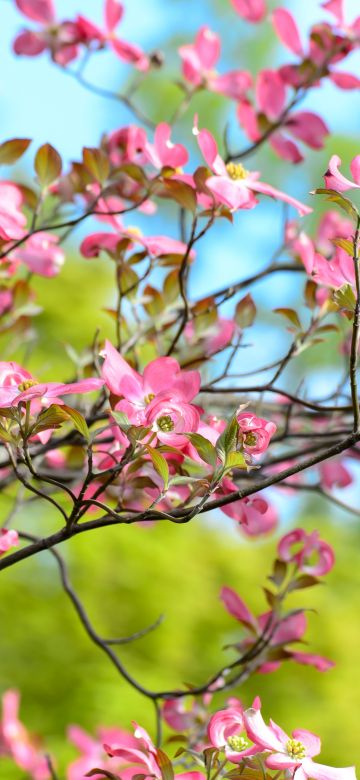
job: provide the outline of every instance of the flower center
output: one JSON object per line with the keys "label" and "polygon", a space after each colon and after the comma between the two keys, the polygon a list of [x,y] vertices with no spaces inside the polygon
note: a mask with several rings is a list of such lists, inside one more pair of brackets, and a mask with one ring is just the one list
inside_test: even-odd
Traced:
{"label": "flower center", "polygon": [[235,181],[245,179],[248,175],[248,171],[239,163],[230,162],[226,165],[226,169],[230,178]]}
{"label": "flower center", "polygon": [[301,741],[294,739],[289,739],[285,747],[288,754],[291,758],[298,759],[302,759],[306,757],[306,751],[305,747]]}
{"label": "flower center", "polygon": [[155,398],[155,394],[153,393],[149,393],[144,399],[146,405],[150,404],[153,399]]}
{"label": "flower center", "polygon": [[253,433],[247,433],[244,437],[244,443],[248,446],[255,446],[257,442],[257,438],[255,434]]}
{"label": "flower center", "polygon": [[241,736],[237,735],[233,735],[233,736],[228,737],[227,742],[231,749],[237,752],[241,752],[249,747],[249,743],[248,740]]}
{"label": "flower center", "polygon": [[158,417],[156,421],[158,428],[163,432],[169,432],[173,431],[174,427],[174,423],[170,415],[165,415]]}
{"label": "flower center", "polygon": [[34,380],[27,380],[18,385],[18,389],[20,392],[24,392],[29,389],[38,384],[38,382]]}

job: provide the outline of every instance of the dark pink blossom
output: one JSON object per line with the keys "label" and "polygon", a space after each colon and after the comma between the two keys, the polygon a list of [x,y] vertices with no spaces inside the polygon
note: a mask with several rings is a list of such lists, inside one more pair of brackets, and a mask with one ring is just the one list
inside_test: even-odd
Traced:
{"label": "dark pink blossom", "polygon": [[[315,576],[322,576],[326,574],[333,568],[335,561],[334,551],[330,545],[320,539],[317,530],[309,534],[299,527],[285,535],[280,541],[278,547],[278,555],[281,560],[295,563],[301,572]],[[311,563],[314,553],[318,559],[316,563]]]}

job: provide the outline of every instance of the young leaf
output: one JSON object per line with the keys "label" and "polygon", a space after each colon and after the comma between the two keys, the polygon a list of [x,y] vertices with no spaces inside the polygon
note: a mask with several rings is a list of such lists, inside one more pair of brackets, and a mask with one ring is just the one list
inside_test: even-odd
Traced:
{"label": "young leaf", "polygon": [[186,435],[195,448],[201,459],[206,463],[210,465],[214,468],[216,467],[217,457],[217,453],[215,448],[210,441],[201,435],[197,433],[190,433]]}
{"label": "young leaf", "polygon": [[167,462],[163,455],[157,450],[153,448],[149,445],[145,445],[146,450],[150,456],[155,470],[159,475],[162,479],[164,483],[164,489],[167,490],[169,481],[169,467]]}
{"label": "young leaf", "polygon": [[76,430],[88,441],[90,437],[90,433],[85,418],[76,410],[63,404],[62,408],[70,420],[71,419]]}
{"label": "young leaf", "polygon": [[350,216],[353,220],[357,221],[359,215],[357,210],[350,200],[343,195],[332,189],[319,188],[315,190],[313,194],[317,194],[326,195],[326,200],[333,202],[337,205]]}
{"label": "young leaf", "polygon": [[6,141],[0,144],[0,165],[9,165],[14,163],[24,154],[31,142],[31,139],[14,138]]}
{"label": "young leaf", "polygon": [[60,176],[62,168],[62,162],[61,157],[54,147],[47,143],[40,147],[36,153],[34,165],[41,187],[45,188],[53,182]]}
{"label": "young leaf", "polygon": [[281,315],[288,319],[296,328],[300,330],[302,326],[301,325],[298,315],[296,311],[290,308],[276,308],[273,312]]}
{"label": "young leaf", "polygon": [[238,439],[239,427],[235,414],[220,436],[217,442],[216,446],[216,450],[222,462],[225,463],[228,454],[236,449]]}
{"label": "young leaf", "polygon": [[156,759],[161,772],[162,780],[174,780],[174,772],[172,764],[169,758],[162,750],[158,748],[156,752]]}
{"label": "young leaf", "polygon": [[244,329],[251,326],[255,319],[257,311],[256,306],[252,297],[250,293],[243,298],[239,301],[236,307],[235,311],[235,315],[234,319],[241,329]]}
{"label": "young leaf", "polygon": [[235,451],[236,452],[229,452],[226,457],[225,466],[226,469],[230,470],[234,468],[242,469],[246,469],[247,467],[246,461],[243,453]]}

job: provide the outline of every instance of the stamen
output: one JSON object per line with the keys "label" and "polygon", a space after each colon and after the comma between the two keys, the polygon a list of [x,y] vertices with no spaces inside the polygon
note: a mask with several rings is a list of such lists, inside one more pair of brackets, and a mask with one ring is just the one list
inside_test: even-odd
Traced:
{"label": "stamen", "polygon": [[248,748],[250,743],[249,743],[247,739],[241,736],[237,735],[233,735],[228,738],[227,742],[230,748],[236,752],[240,752]]}
{"label": "stamen", "polygon": [[156,423],[157,423],[157,427],[163,432],[169,432],[173,431],[174,427],[174,423],[170,415],[165,415],[157,418]]}
{"label": "stamen", "polygon": [[291,758],[298,759],[302,759],[306,757],[306,749],[302,742],[298,740],[294,739],[289,739],[285,746],[288,754]]}
{"label": "stamen", "polygon": [[235,181],[240,180],[246,179],[249,173],[240,163],[229,162],[226,166],[226,169],[228,173],[230,178]]}

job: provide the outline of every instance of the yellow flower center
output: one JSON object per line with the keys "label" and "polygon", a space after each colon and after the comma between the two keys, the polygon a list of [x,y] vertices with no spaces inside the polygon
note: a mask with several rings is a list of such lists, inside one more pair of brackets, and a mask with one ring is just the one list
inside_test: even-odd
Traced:
{"label": "yellow flower center", "polygon": [[18,385],[18,389],[20,392],[24,392],[29,389],[38,384],[38,382],[34,380],[27,380]]}
{"label": "yellow flower center", "polygon": [[240,180],[247,178],[249,172],[239,163],[230,162],[226,165],[226,169],[228,173],[230,178],[235,181]]}
{"label": "yellow flower center", "polygon": [[155,394],[153,393],[149,393],[144,399],[146,405],[150,404],[153,399],[155,398]]}
{"label": "yellow flower center", "polygon": [[306,757],[306,751],[305,747],[301,741],[294,739],[289,739],[285,746],[288,754],[291,758],[296,759],[302,759]]}
{"label": "yellow flower center", "polygon": [[241,736],[237,735],[233,735],[228,738],[227,742],[231,749],[237,752],[241,752],[249,747],[249,743],[248,740]]}
{"label": "yellow flower center", "polygon": [[255,446],[257,442],[257,438],[255,434],[250,432],[251,433],[247,433],[244,437],[244,443],[248,446]]}
{"label": "yellow flower center", "polygon": [[174,428],[174,423],[170,415],[165,415],[158,418],[157,419],[157,425],[159,429],[163,432],[171,432]]}

